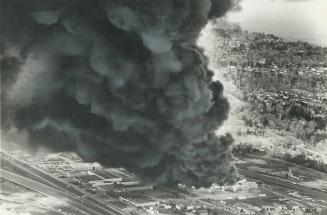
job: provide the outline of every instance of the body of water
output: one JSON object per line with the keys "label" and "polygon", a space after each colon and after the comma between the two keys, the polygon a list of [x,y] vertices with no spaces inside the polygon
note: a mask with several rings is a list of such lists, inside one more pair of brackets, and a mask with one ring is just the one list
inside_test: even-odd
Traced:
{"label": "body of water", "polygon": [[262,32],[271,33],[289,40],[295,41],[300,40],[327,47],[327,0],[243,0],[241,3],[242,10],[238,12],[230,12],[227,16],[229,21],[239,23],[243,29],[253,32]]}

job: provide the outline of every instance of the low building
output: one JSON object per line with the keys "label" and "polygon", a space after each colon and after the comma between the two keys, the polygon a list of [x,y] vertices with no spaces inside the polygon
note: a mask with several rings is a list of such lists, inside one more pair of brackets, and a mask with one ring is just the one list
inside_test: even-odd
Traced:
{"label": "low building", "polygon": [[114,183],[109,184],[101,185],[100,185],[96,187],[97,192],[103,195],[105,195],[109,194],[115,190],[115,188]]}
{"label": "low building", "polygon": [[115,184],[115,188],[116,190],[120,190],[122,192],[126,192],[141,191],[152,190],[153,188],[153,186],[152,185],[140,184],[133,184],[117,183],[119,184]]}
{"label": "low building", "polygon": [[237,203],[237,208],[239,211],[240,212],[243,214],[250,214],[250,215],[259,213],[262,209],[256,206],[254,206],[249,204],[243,203],[239,203],[238,205]]}
{"label": "low building", "polygon": [[85,175],[86,175],[89,173],[85,170],[74,170],[76,169],[72,170],[68,172],[66,172],[67,176],[70,177],[77,177]]}
{"label": "low building", "polygon": [[88,175],[84,175],[76,176],[76,179],[80,180],[83,183],[91,183],[95,181],[101,180],[101,178],[99,176],[91,174],[86,174]]}
{"label": "low building", "polygon": [[75,177],[80,180],[82,181],[80,182],[88,183],[94,187],[95,187],[108,184],[117,183],[122,181],[122,178],[111,174],[109,173],[102,174],[91,172],[93,171],[87,171],[87,173],[86,175],[82,175]]}
{"label": "low building", "polygon": [[276,208],[274,206],[270,205],[263,205],[262,207],[264,212],[267,214],[273,214],[275,212]]}
{"label": "low building", "polygon": [[140,184],[141,183],[133,184],[124,184],[124,182],[114,182],[112,183],[108,183],[99,185],[96,187],[98,192],[102,194],[123,193],[128,193],[137,191],[141,191],[152,190],[154,186],[150,185]]}
{"label": "low building", "polygon": [[149,207],[154,206],[159,204],[159,202],[153,199],[143,195],[133,195],[129,196],[121,196],[119,197],[120,201],[124,202],[125,203],[129,204],[135,207]]}

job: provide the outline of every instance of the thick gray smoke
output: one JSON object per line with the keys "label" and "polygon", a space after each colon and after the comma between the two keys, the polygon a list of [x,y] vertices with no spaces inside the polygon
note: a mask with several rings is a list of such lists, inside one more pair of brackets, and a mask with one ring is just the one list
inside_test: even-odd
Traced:
{"label": "thick gray smoke", "polygon": [[227,118],[229,107],[227,100],[223,96],[223,86],[218,82],[211,82],[212,72],[208,70],[207,63],[202,50],[194,44],[201,30],[209,19],[222,16],[231,6],[231,0],[105,0],[101,1],[79,0],[54,0],[50,1],[38,0],[2,0],[1,37],[2,130],[17,129],[21,132],[28,132],[29,145],[33,147],[45,146],[56,151],[76,151],[85,161],[96,161],[106,166],[117,167],[124,167],[140,176],[143,180],[155,183],[181,183],[197,186],[209,186],[213,183],[233,183],[237,178],[237,172],[231,162],[230,144],[234,141],[229,134],[218,138],[214,132]]}

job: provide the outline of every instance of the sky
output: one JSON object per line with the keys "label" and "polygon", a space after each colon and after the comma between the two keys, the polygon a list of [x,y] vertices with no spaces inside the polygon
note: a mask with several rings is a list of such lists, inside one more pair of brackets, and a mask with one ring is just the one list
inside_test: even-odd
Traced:
{"label": "sky", "polygon": [[290,40],[302,40],[327,47],[327,0],[243,0],[241,4],[242,10],[239,12],[230,12],[227,16],[230,21],[239,23],[244,30],[259,32],[263,32],[272,33]]}

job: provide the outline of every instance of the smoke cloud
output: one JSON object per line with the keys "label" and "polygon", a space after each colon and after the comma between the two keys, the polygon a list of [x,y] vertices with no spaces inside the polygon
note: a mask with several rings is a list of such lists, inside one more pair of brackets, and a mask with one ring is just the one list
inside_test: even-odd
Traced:
{"label": "smoke cloud", "polygon": [[123,167],[139,176],[144,181],[155,183],[180,183],[197,186],[209,186],[213,183],[233,183],[237,178],[237,171],[231,162],[232,158],[230,149],[233,139],[229,134],[218,138],[214,133],[228,117],[229,105],[223,94],[223,87],[221,83],[212,81],[212,73],[207,67],[207,61],[201,49],[196,46],[196,39],[208,20],[222,16],[232,5],[231,0],[105,0],[101,1],[75,0],[58,0],[54,1],[34,0],[27,1],[15,0],[3,0],[2,5],[1,31],[2,45],[1,51],[2,121],[2,130],[6,131],[13,128],[28,135],[28,144],[32,147],[45,146],[55,151],[76,151],[85,161],[98,162],[105,166],[116,167]]}

